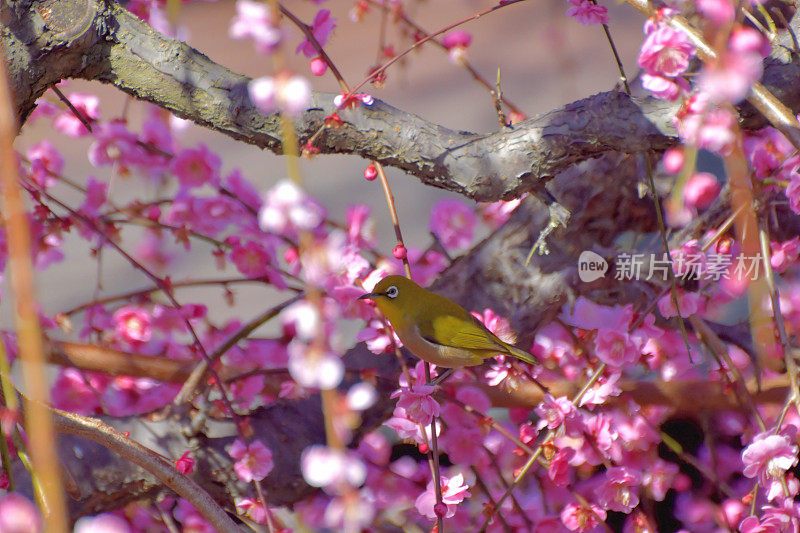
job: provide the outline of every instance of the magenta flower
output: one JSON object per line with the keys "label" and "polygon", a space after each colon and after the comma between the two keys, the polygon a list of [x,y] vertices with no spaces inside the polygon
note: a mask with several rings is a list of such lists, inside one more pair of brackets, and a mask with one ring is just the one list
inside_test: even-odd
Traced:
{"label": "magenta flower", "polygon": [[465,48],[471,44],[472,38],[471,34],[462,30],[455,30],[447,33],[442,39],[442,43],[448,50],[454,47],[459,46]]}
{"label": "magenta flower", "polygon": [[472,241],[477,220],[473,210],[465,202],[455,199],[443,199],[436,203],[431,212],[430,230],[440,241],[447,250],[455,250],[469,246]]}
{"label": "magenta flower", "polygon": [[375,222],[370,216],[371,211],[370,207],[364,204],[356,204],[358,205],[348,206],[346,216],[346,222],[348,229],[348,242],[360,248],[367,247],[372,247],[376,245],[375,226]]}
{"label": "magenta flower", "polygon": [[149,341],[152,336],[151,317],[148,311],[142,308],[136,306],[128,305],[117,309],[113,315],[113,320],[117,334],[124,340],[132,344],[137,344]]}
{"label": "magenta flower", "polygon": [[683,194],[686,204],[690,207],[700,209],[708,207],[718,195],[721,187],[718,181],[714,175],[706,172],[698,172],[691,176],[684,187]]}
{"label": "magenta flower", "polygon": [[[71,110],[67,109],[54,119],[53,124],[54,129],[70,137],[76,138],[85,136],[89,134],[88,130],[81,121]],[[90,124],[100,118],[99,104],[99,100],[97,96],[83,93],[73,93],[68,96],[69,101]]]}
{"label": "magenta flower", "polygon": [[548,477],[552,480],[555,485],[563,487],[567,486],[570,482],[570,462],[575,455],[575,451],[570,448],[563,448],[556,453],[552,459],[548,468]]}
{"label": "magenta flower", "polygon": [[274,466],[272,451],[259,440],[253,441],[249,446],[245,444],[237,438],[228,451],[229,455],[235,460],[234,470],[238,478],[243,482],[248,483],[253,480],[262,480],[271,472]]}
{"label": "magenta flower", "polygon": [[794,151],[794,147],[783,134],[771,127],[744,134],[743,148],[753,171],[757,177],[762,179],[771,175],[780,169],[784,163]]}
{"label": "magenta flower", "polygon": [[497,201],[492,203],[482,204],[480,207],[480,215],[485,224],[491,229],[497,229],[505,223],[520,204],[523,198],[517,198],[509,201]]}
{"label": "magenta flower", "polygon": [[440,409],[440,404],[431,396],[436,387],[428,385],[415,385],[410,388],[403,388],[396,391],[391,395],[391,398],[401,397],[397,404],[398,408],[404,409],[408,418],[415,422],[425,425],[430,425],[434,417],[439,415]]}
{"label": "magenta flower", "polygon": [[208,149],[204,144],[200,144],[197,149],[185,149],[178,153],[172,161],[170,165],[170,170],[184,187],[199,187],[207,184],[212,185],[216,185],[219,180],[219,173],[221,166],[221,160],[219,156]]}
{"label": "magenta flower", "polygon": [[784,476],[785,472],[798,463],[798,447],[794,445],[787,435],[765,432],[756,435],[752,443],[743,450],[742,459],[744,466],[743,473],[746,477],[753,478],[757,477],[762,487],[768,487],[772,481],[777,480]]}
{"label": "magenta flower", "polygon": [[774,242],[770,244],[771,249],[770,264],[776,272],[781,273],[787,269],[790,265],[796,261],[800,252],[800,237],[796,237],[782,243]]}
{"label": "magenta flower", "polygon": [[793,172],[790,176],[790,182],[785,188],[784,192],[789,202],[790,209],[796,214],[800,214],[800,174],[799,174]]}
{"label": "magenta flower", "polygon": [[31,166],[30,175],[34,182],[41,187],[45,188],[55,185],[57,178],[56,176],[61,173],[64,165],[64,160],[56,148],[48,140],[44,140],[32,146],[27,151],[27,156]]}
{"label": "magenta flower", "polygon": [[539,429],[546,427],[549,429],[555,429],[564,425],[566,434],[571,435],[578,435],[582,432],[583,424],[581,416],[574,404],[565,395],[556,399],[547,392],[544,399],[534,410],[541,419],[539,423]]}
{"label": "magenta flower", "polygon": [[600,6],[588,0],[569,0],[572,5],[566,12],[567,16],[573,17],[577,21],[586,26],[590,25],[607,24],[609,20],[606,6]]}
{"label": "magenta flower", "polygon": [[[320,45],[324,47],[330,35],[336,26],[336,19],[330,16],[330,10],[323,9],[318,12],[315,17],[311,28],[313,35]],[[311,58],[318,54],[313,44],[306,38],[297,48],[296,53],[302,52],[306,57]]]}
{"label": "magenta flower", "polygon": [[266,54],[279,44],[281,39],[281,32],[275,25],[270,16],[269,6],[264,3],[248,0],[237,0],[236,7],[236,13],[229,28],[229,37],[238,40],[248,38],[252,38],[258,51]]}
{"label": "magenta flower", "polygon": [[512,331],[508,320],[494,312],[491,308],[485,308],[482,315],[476,312],[472,312],[472,315],[488,329],[502,340],[512,344],[516,342],[516,334]]}
{"label": "magenta flower", "polygon": [[735,16],[734,4],[729,0],[696,0],[697,9],[710,21],[717,26],[722,26],[733,21]]}
{"label": "magenta flower", "polygon": [[[449,518],[455,515],[457,505],[470,496],[469,487],[464,484],[464,479],[462,474],[458,474],[450,478],[441,475],[440,480],[442,495],[442,502],[446,507],[443,514],[443,518]],[[416,499],[415,506],[420,514],[429,518],[434,519],[438,516],[435,509],[436,502],[436,498],[433,481],[429,481],[426,490]]]}
{"label": "magenta flower", "polygon": [[658,24],[648,34],[642,46],[638,60],[638,65],[652,75],[674,78],[684,73],[688,67],[689,63],[695,52],[695,48],[689,41],[685,33],[665,24]]}
{"label": "magenta flower", "polygon": [[95,140],[88,150],[88,158],[92,165],[99,166],[118,164],[121,170],[125,170],[130,166],[148,161],[137,143],[137,136],[129,131],[124,123],[117,121],[97,124],[93,133]]}
{"label": "magenta flower", "polygon": [[613,367],[621,367],[625,365],[638,362],[641,355],[640,348],[626,331],[622,331],[609,329],[600,329],[595,339],[595,351],[597,356],[600,360]]}
{"label": "magenta flower", "polygon": [[754,83],[760,79],[762,72],[762,58],[758,53],[750,52],[735,52],[730,50],[723,53],[719,61],[713,64],[705,65],[699,76],[697,85],[700,91],[708,95],[713,102],[736,104],[746,97]]}
{"label": "magenta flower", "polygon": [[0,497],[0,530],[4,533],[29,533],[42,531],[42,523],[38,512],[34,504],[20,494],[12,492]]}
{"label": "magenta flower", "polygon": [[100,382],[85,378],[79,370],[72,368],[62,368],[51,389],[52,402],[57,408],[81,414],[96,414],[100,407],[99,394],[96,389]]}
{"label": "magenta flower", "polygon": [[195,464],[195,460],[189,456],[191,452],[187,450],[180,458],[175,461],[175,467],[183,474],[189,474],[193,471]]}
{"label": "magenta flower", "polygon": [[624,466],[622,467],[612,467],[607,470],[605,474],[605,481],[596,491],[599,504],[606,509],[626,513],[630,513],[639,503],[638,488],[642,481],[642,474],[638,471]]}
{"label": "magenta flower", "polygon": [[359,342],[365,342],[369,350],[376,355],[386,353],[394,346],[402,346],[401,341],[396,336],[390,326],[385,324],[383,320],[374,319],[369,322],[369,326],[365,328],[357,334],[356,339]]}
{"label": "magenta flower", "polygon": [[276,274],[276,272],[272,266],[274,262],[274,258],[273,251],[261,243],[254,241],[248,241],[243,244],[236,243],[233,247],[230,253],[230,258],[236,267],[242,274],[251,278],[259,278]]}
{"label": "magenta flower", "polygon": [[261,524],[266,524],[267,517],[267,513],[263,505],[260,501],[249,498],[243,498],[239,500],[236,500],[236,507],[241,510],[242,513],[256,523]]}
{"label": "magenta flower", "polygon": [[680,472],[676,464],[659,459],[650,464],[645,473],[643,481],[645,485],[649,486],[652,496],[655,501],[663,501],[667,492],[672,486],[676,478]]}
{"label": "magenta flower", "polygon": [[575,503],[570,503],[563,508],[560,516],[562,522],[567,529],[581,533],[593,530],[600,522],[606,520],[606,511],[597,505],[591,504],[588,508],[582,505]]}

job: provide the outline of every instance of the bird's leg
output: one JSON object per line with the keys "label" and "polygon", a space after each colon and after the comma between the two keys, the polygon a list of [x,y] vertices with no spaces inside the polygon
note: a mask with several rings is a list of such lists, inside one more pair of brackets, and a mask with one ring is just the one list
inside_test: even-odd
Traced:
{"label": "bird's leg", "polygon": [[547,237],[559,226],[566,228],[571,215],[570,211],[556,200],[544,186],[532,193],[547,206],[549,213],[549,220],[547,225],[541,231],[538,236],[527,257],[525,263],[527,266],[535,252],[541,255],[547,255],[549,251],[546,241]]}
{"label": "bird's leg", "polygon": [[454,368],[450,368],[441,374],[436,378],[428,383],[428,385],[436,386],[449,377],[455,370]]}

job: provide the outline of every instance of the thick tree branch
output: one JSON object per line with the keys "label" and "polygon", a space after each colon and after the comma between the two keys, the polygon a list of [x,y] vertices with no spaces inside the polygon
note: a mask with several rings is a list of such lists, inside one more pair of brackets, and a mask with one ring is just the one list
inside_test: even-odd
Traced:
{"label": "thick tree branch", "polygon": [[[231,137],[278,152],[282,149],[278,116],[263,116],[250,102],[246,88],[249,78],[232,72],[185,44],[161,35],[117,4],[93,0],[61,0],[37,2],[14,2],[2,9],[6,58],[11,66],[17,111],[23,120],[34,109],[36,99],[49,87],[64,78],[83,78],[111,83],[122,90]],[[378,101],[373,106],[338,111],[345,123],[341,128],[327,130],[316,142],[322,153],[353,153],[405,170],[426,183],[484,201],[515,197],[537,186],[539,179],[555,175],[576,163],[610,151],[628,153],[662,150],[674,143],[668,121],[671,105],[651,99],[636,100],[613,91],[588,98],[502,131],[483,135],[452,131]],[[332,94],[315,94],[312,107],[294,121],[302,143],[323,126],[325,116],[335,112]]]}

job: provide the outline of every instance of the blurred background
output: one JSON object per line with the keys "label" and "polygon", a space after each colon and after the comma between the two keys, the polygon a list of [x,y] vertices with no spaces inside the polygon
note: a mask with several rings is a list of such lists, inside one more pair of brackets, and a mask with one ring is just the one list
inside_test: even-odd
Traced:
{"label": "blurred background", "polygon": [[[500,69],[503,94],[530,117],[615,86],[619,74],[602,26],[584,27],[565,14],[570,4],[565,0],[538,0],[512,5],[461,27],[474,36],[467,57],[477,71],[493,83]],[[499,126],[492,99],[464,68],[450,61],[446,52],[435,46],[424,46],[390,69],[384,89],[367,86],[365,90],[390,104],[449,128],[479,132],[496,131]],[[42,309],[48,316],[99,297],[152,285],[109,248],[103,252],[100,267],[83,239],[67,236],[64,261],[36,273]],[[330,218],[344,222],[347,205],[363,202],[372,208],[380,249],[389,254],[396,243],[379,181],[365,182],[362,171],[369,162],[354,156],[322,155],[301,163],[306,189],[327,207]],[[255,52],[251,41],[234,41],[228,37],[228,28],[235,9],[235,1],[182,3],[180,15],[181,35],[190,45],[234,71],[254,77],[271,74],[271,58]],[[331,0],[319,6],[309,1],[288,0],[285,5],[308,24],[320,7],[330,9],[338,25],[326,49],[350,85],[360,82],[377,62],[381,14],[374,7],[358,24],[348,18],[354,1]],[[15,146],[21,152],[45,138],[60,149],[65,159],[64,175],[82,184],[89,175],[110,182],[110,196],[120,205],[135,198],[150,199],[157,193],[145,178],[115,176],[109,167],[93,168],[85,155],[92,138],[73,140],[52,130],[50,119],[41,119],[23,128]],[[223,158],[223,176],[237,166],[263,192],[287,175],[283,158],[194,125],[177,137],[183,148],[205,143]],[[407,246],[425,248],[430,242],[428,227],[430,209],[440,198],[457,196],[419,183],[415,178],[390,168],[389,174]],[[235,308],[230,308],[222,301],[222,289],[183,289],[176,293],[180,302],[204,302],[215,320],[235,315],[248,320],[278,296],[265,287],[255,291],[235,288]],[[488,0],[406,1],[406,15],[430,33],[495,4]],[[131,129],[136,132],[150,105],[136,101],[112,87],[93,82],[70,81],[63,83],[63,93],[90,92],[100,96],[102,121],[121,116],[126,105]],[[642,37],[642,16],[626,5],[606,4],[609,10],[610,28],[630,78],[635,74],[635,60]],[[188,255],[176,243],[175,258],[166,273],[174,280],[221,276],[210,253],[211,247],[196,243]],[[310,74],[307,58],[293,52],[302,39],[298,30],[285,20],[284,27],[289,34],[284,48],[291,68],[310,79],[315,90],[339,92],[338,86],[330,72],[318,79]],[[411,43],[390,22],[386,42],[398,53]],[[83,198],[61,185],[53,193],[78,207]],[[136,243],[138,228],[125,227],[122,245],[131,252]],[[10,326],[10,301],[3,297],[0,319]],[[51,92],[45,98],[57,103]],[[230,265],[226,274],[236,274]]]}

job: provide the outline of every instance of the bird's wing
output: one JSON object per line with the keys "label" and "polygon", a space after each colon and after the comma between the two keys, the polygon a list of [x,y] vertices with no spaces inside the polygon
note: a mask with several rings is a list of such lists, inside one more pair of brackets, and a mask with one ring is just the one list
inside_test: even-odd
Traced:
{"label": "bird's wing", "polygon": [[494,339],[494,335],[483,327],[471,316],[463,318],[450,315],[442,315],[421,324],[420,333],[425,339],[433,343],[448,346],[476,350],[484,350],[502,353],[508,352],[506,348]]}

